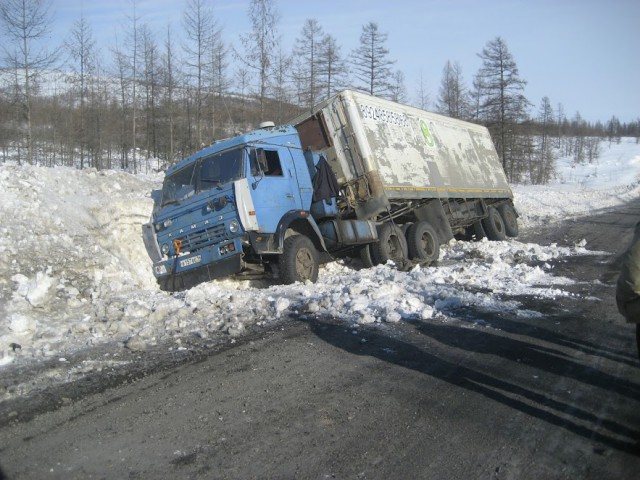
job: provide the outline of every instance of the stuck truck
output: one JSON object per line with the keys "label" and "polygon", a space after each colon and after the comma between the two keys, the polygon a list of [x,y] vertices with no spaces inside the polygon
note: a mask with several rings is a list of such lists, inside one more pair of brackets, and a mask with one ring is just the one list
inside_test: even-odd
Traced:
{"label": "stuck truck", "polygon": [[143,226],[143,239],[153,263],[153,272],[163,290],[181,290],[203,281],[258,270],[275,275],[284,283],[316,281],[320,263],[343,257],[359,257],[367,267],[392,260],[397,266],[432,263],[438,259],[440,245],[456,236],[467,238],[485,236],[494,241],[518,234],[517,214],[513,204],[513,196],[487,128],[346,89],[282,126],[265,123],[258,130],[214,143],[166,170],[161,196],[154,206],[151,221]]}

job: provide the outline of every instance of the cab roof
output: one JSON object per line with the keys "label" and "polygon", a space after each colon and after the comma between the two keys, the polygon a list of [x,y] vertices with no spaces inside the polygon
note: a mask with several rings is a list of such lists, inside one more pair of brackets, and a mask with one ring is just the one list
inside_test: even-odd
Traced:
{"label": "cab roof", "polygon": [[200,150],[170,167],[166,170],[165,175],[170,175],[199,159],[220,152],[245,145],[269,144],[282,145],[290,144],[300,147],[300,143],[298,138],[296,129],[293,126],[287,125],[256,130],[230,138],[217,141],[211,145]]}

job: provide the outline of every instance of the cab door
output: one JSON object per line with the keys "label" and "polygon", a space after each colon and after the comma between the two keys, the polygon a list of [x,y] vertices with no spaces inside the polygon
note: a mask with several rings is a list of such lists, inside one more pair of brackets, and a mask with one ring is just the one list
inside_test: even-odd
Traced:
{"label": "cab door", "polygon": [[259,230],[264,233],[274,233],[281,218],[289,211],[302,209],[302,201],[291,156],[288,149],[275,147],[261,147],[250,149],[250,171],[248,177],[252,190],[252,194]]}

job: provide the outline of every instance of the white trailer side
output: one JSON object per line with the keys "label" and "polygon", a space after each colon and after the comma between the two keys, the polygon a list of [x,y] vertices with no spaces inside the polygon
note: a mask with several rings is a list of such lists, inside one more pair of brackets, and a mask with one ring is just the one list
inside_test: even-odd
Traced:
{"label": "white trailer side", "polygon": [[[383,194],[388,200],[438,198],[500,198],[511,199],[513,196],[489,133],[486,127],[428,112],[350,90],[346,90],[318,105],[310,112],[297,118],[293,122],[301,133],[303,144],[324,151],[341,184],[354,183],[356,192],[364,191],[359,180],[365,175],[375,194]],[[322,137],[306,135],[310,122],[326,130]],[[379,180],[382,192],[374,191]]]}

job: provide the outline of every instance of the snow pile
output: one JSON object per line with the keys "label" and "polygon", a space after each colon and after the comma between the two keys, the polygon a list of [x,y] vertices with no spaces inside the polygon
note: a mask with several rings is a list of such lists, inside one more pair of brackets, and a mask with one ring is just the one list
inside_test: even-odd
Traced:
{"label": "snow pile", "polygon": [[152,204],[150,192],[155,183],[147,179],[117,172],[55,168],[4,166],[0,169],[0,214],[3,220],[0,230],[0,317],[0,363],[10,361],[5,352],[9,344],[21,345],[23,353],[31,357],[50,355],[92,342],[86,339],[79,344],[73,342],[79,333],[99,337],[104,330],[100,320],[112,309],[121,311],[133,291],[155,289],[155,281],[149,270],[149,259],[140,240],[140,225],[148,219]]}
{"label": "snow pile", "polygon": [[[513,240],[471,243],[453,241],[443,247],[439,265],[401,273],[390,264],[362,270],[356,262],[335,262],[322,267],[318,284],[272,285],[236,279],[228,279],[202,284],[186,292],[170,294],[158,290],[141,237],[141,224],[147,221],[152,208],[151,191],[160,186],[161,177],[134,176],[125,173],[24,166],[0,166],[0,214],[4,220],[0,226],[0,366],[60,358],[76,351],[101,345],[141,352],[153,345],[167,345],[174,350],[181,348],[181,339],[193,335],[202,338],[239,337],[250,327],[266,325],[292,313],[331,315],[354,325],[442,317],[469,306],[490,311],[508,311],[535,317],[536,312],[524,311],[516,297],[521,295],[550,298],[570,295],[564,287],[572,281],[554,276],[549,261],[572,255],[602,254],[588,251],[583,244],[568,246],[527,244]],[[591,175],[589,182],[574,175],[575,184],[559,183],[543,187],[516,187],[516,203],[524,227],[554,218],[584,213],[621,202],[638,193],[640,146],[628,141],[604,150],[597,177],[613,182],[602,187]],[[101,368],[108,361],[91,360],[82,371]],[[616,177],[605,172],[614,165],[621,174]]]}

